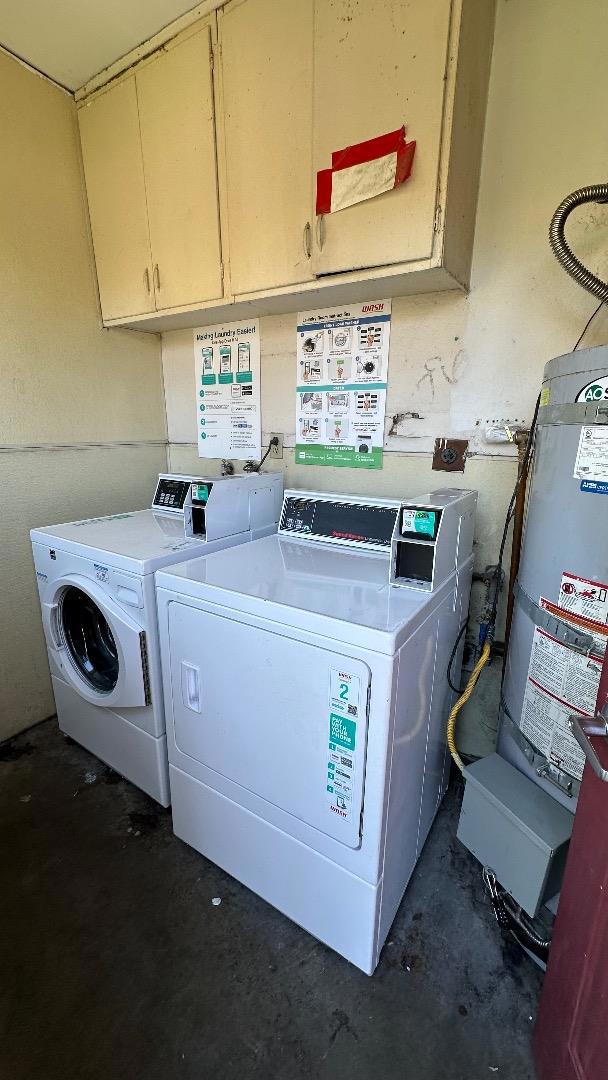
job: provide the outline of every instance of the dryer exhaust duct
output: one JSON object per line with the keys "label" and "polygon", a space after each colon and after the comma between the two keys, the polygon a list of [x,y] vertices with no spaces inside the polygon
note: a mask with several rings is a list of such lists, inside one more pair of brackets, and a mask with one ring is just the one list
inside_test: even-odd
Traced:
{"label": "dryer exhaust duct", "polygon": [[608,302],[608,284],[591,272],[576,256],[565,239],[565,227],[567,219],[574,209],[581,205],[591,202],[602,204],[608,202],[608,183],[602,183],[581,188],[569,194],[558,206],[551,220],[549,231],[549,239],[552,251],[566,272],[582,287],[591,293],[602,303]]}

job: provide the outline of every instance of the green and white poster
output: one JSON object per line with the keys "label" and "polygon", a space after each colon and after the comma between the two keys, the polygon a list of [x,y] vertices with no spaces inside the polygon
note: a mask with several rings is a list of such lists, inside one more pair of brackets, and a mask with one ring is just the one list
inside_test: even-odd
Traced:
{"label": "green and white poster", "polygon": [[391,300],[348,305],[341,310],[331,308],[298,314],[297,332],[296,442],[295,461],[299,464],[326,465],[373,469],[382,468],[391,314]]}
{"label": "green and white poster", "polygon": [[196,384],[195,391],[198,451],[199,457],[217,458],[258,459],[261,455],[260,358],[259,320],[253,319],[197,328],[193,332]]}

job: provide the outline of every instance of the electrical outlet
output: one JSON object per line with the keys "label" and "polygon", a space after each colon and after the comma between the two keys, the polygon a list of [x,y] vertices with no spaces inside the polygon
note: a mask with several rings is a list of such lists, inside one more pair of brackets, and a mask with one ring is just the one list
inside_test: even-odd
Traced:
{"label": "electrical outlet", "polygon": [[270,455],[271,458],[279,459],[283,459],[283,435],[278,433],[271,433],[271,438],[275,438],[279,442],[271,446],[271,450]]}
{"label": "electrical outlet", "polygon": [[450,438],[437,438],[435,441],[435,447],[432,465],[433,470],[464,472],[468,447],[468,440],[462,440]]}

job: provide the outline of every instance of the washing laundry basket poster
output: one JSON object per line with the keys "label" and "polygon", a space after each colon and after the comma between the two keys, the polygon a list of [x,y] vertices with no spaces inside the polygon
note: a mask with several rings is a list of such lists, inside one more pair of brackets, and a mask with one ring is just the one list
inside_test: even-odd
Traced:
{"label": "washing laundry basket poster", "polygon": [[391,300],[385,300],[298,314],[297,339],[296,433],[295,460],[297,464],[325,465],[372,469],[382,468],[391,317]]}

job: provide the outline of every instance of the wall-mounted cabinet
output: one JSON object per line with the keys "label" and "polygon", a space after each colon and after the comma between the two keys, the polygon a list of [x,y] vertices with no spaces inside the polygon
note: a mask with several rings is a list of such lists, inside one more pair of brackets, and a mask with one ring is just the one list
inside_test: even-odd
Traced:
{"label": "wall-mounted cabinet", "polygon": [[231,290],[235,295],[298,284],[312,279],[312,128],[313,0],[237,0],[218,12],[223,100],[223,116],[226,162],[226,209]]}
{"label": "wall-mounted cabinet", "polygon": [[212,71],[213,58],[210,25],[200,23],[195,30],[181,36],[83,103],[78,112],[87,192],[103,320],[127,320],[133,316],[221,298],[223,293],[216,157],[215,116]]}
{"label": "wall-mounted cabinet", "polygon": [[99,289],[104,319],[111,319],[148,312],[155,309],[152,291],[152,258],[150,249],[135,77],[129,77],[91,101],[79,112],[80,132]]}
{"label": "wall-mounted cabinet", "polygon": [[353,9],[352,0],[334,0],[322,4],[322,16],[315,19],[314,61],[313,162],[315,172],[331,163],[332,151],[361,142],[406,124],[408,138],[418,141],[412,176],[405,184],[382,195],[323,218],[316,233],[313,266],[316,274],[330,274],[368,267],[430,260],[433,255],[445,82],[452,0],[429,0],[407,4],[400,0],[368,0]]}
{"label": "wall-mounted cabinet", "polygon": [[[312,305],[468,286],[494,19],[494,0],[432,0],[407,4],[400,0],[280,0],[231,0],[213,16],[195,24],[79,104],[83,154],[104,322],[159,330]],[[399,188],[334,214],[315,217],[315,172],[330,165],[332,152],[400,127],[418,144],[411,178]]]}

